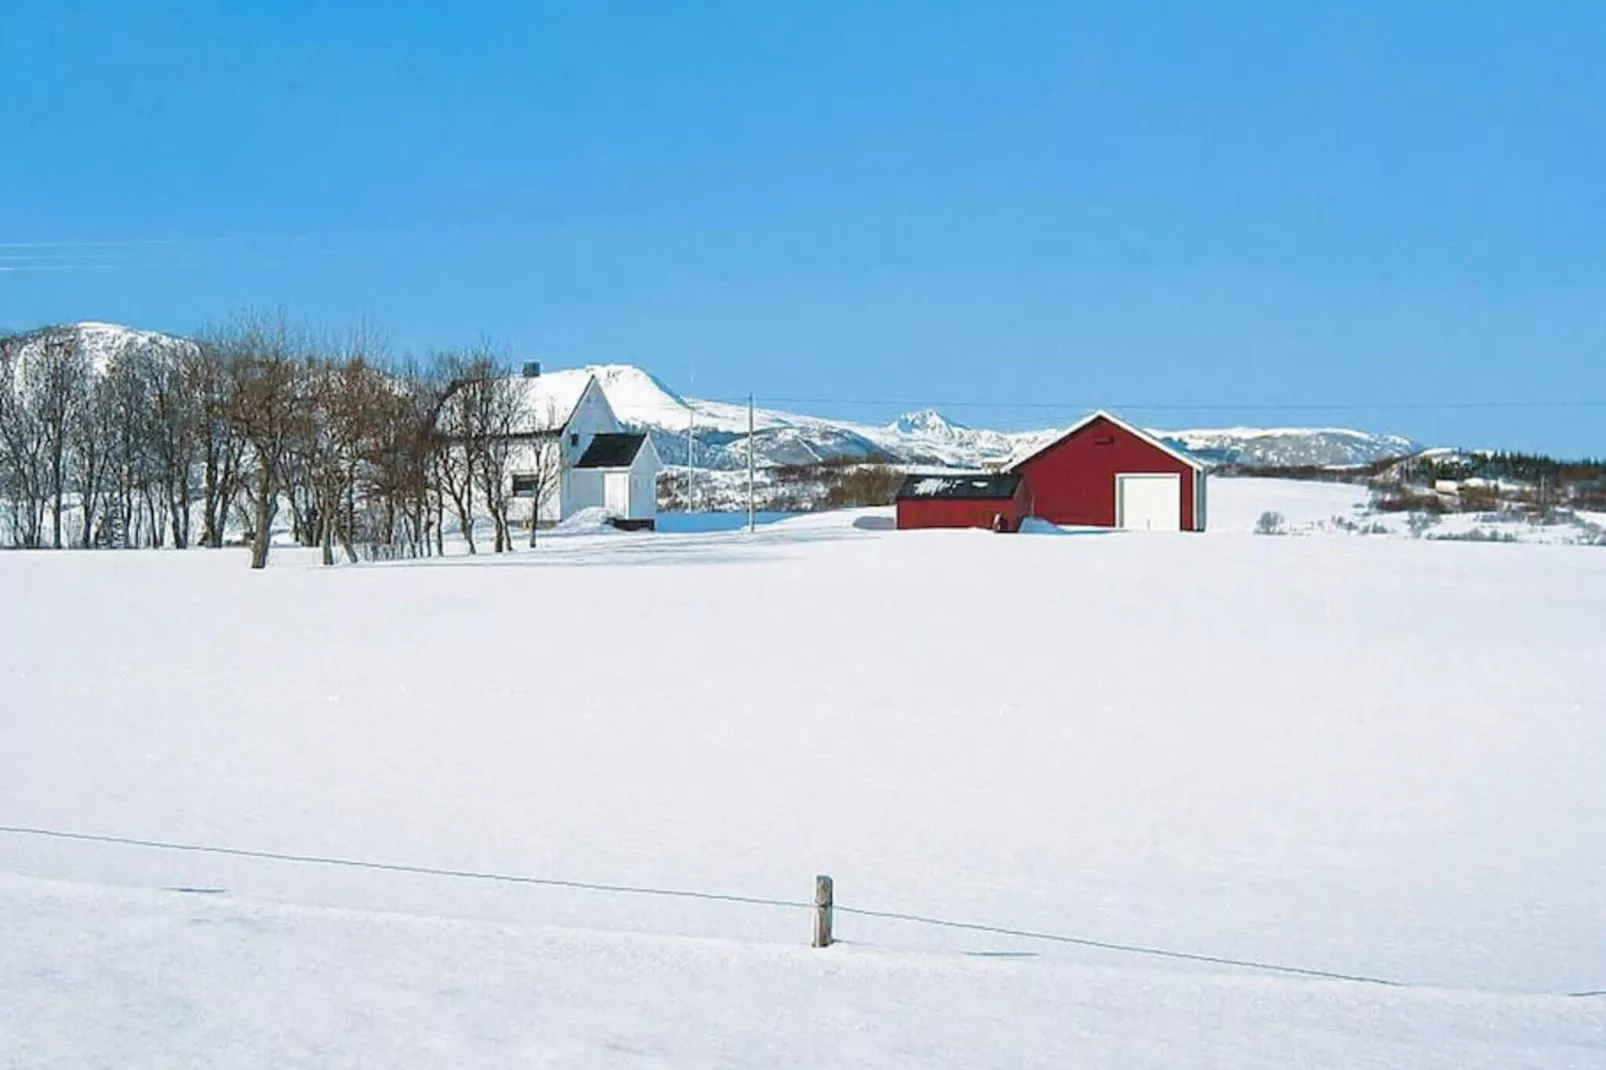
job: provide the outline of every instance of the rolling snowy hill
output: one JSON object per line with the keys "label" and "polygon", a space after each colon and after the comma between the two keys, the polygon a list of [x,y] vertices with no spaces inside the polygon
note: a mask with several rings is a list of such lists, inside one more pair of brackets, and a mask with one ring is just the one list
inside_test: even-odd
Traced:
{"label": "rolling snowy hill", "polygon": [[[77,334],[83,351],[92,369],[98,373],[103,373],[114,359],[137,345],[150,345],[169,351],[189,344],[184,339],[159,332],[139,330],[114,324],[87,321],[67,326]],[[16,374],[24,375],[29,356],[37,350],[38,341],[23,345]]]}
{"label": "rolling snowy hill", "polygon": [[[1600,687],[1606,554],[1584,547],[1465,545],[1399,539],[1259,538],[1246,531],[1262,508],[1311,521],[1345,507],[1344,486],[1230,479],[1217,492],[1224,529],[1209,535],[878,531],[875,512],[783,520],[752,533],[561,535],[510,555],[320,569],[312,552],[285,551],[254,573],[238,551],[0,554],[0,589],[21,609],[0,619],[0,824],[296,854],[757,897],[777,904],[653,896],[0,834],[0,1066],[935,1066],[1592,1068],[1606,1061],[1606,1004],[1606,951],[1598,925],[1606,859]],[[1402,987],[1308,979],[849,912],[884,911],[1396,980]],[[811,952],[807,906],[816,872],[836,877],[842,947]]]}
{"label": "rolling snowy hill", "polygon": [[1240,428],[1155,431],[1157,435],[1170,440],[1209,462],[1238,464],[1263,468],[1312,467],[1335,468],[1366,465],[1376,461],[1411,455],[1419,451],[1421,447],[1409,438],[1340,428]]}
{"label": "rolling snowy hill", "polygon": [[[1056,428],[1007,432],[966,427],[929,408],[905,414],[886,425],[872,425],[759,409],[755,421],[756,463],[765,466],[880,460],[911,466],[974,468],[1004,461],[1054,437]],[[643,369],[626,365],[602,365],[584,369],[597,377],[620,419],[651,432],[661,455],[670,464],[684,464],[688,455],[687,432],[691,429],[695,464],[711,469],[738,469],[746,466],[747,412],[745,406],[685,398]],[[1209,463],[1233,463],[1261,467],[1347,467],[1414,453],[1419,447],[1408,438],[1337,428],[1152,430],[1154,434],[1197,454]],[[1065,426],[1083,414],[1067,413]]]}
{"label": "rolling snowy hill", "polygon": [[[1053,437],[1055,428],[1010,432],[966,427],[929,408],[902,415],[885,425],[822,418],[765,408],[756,411],[756,464],[765,467],[875,461],[906,465],[973,469],[1001,461]],[[620,419],[650,433],[665,463],[684,466],[688,457],[688,428],[691,433],[691,459],[700,468],[735,470],[746,467],[748,414],[745,405],[687,398],[644,369],[632,365],[612,364],[546,372],[551,376],[596,376]],[[1330,428],[1154,430],[1154,432],[1212,463],[1234,463],[1263,467],[1296,466],[1342,467],[1413,453],[1419,447],[1406,437]],[[138,341],[178,344],[172,337],[104,323],[84,323],[76,325],[97,366],[103,367],[113,354]],[[1083,413],[1066,411],[1058,426],[1068,426]]]}

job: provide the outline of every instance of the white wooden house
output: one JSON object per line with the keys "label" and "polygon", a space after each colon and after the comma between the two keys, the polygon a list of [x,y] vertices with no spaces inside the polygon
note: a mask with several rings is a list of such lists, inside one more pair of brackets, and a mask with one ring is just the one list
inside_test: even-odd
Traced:
{"label": "white wooden house", "polygon": [[523,394],[524,424],[515,430],[516,445],[509,462],[512,494],[537,500],[538,520],[543,525],[555,524],[586,508],[599,507],[621,527],[654,527],[656,518],[656,482],[662,464],[649,436],[624,429],[594,376],[584,369],[541,373],[532,365],[517,381]]}

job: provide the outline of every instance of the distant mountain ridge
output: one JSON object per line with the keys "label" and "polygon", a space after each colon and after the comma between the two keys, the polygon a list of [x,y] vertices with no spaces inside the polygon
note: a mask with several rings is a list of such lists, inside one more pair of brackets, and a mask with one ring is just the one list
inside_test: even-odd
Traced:
{"label": "distant mountain ridge", "polygon": [[[761,409],[755,412],[755,463],[764,468],[877,461],[911,467],[975,469],[1002,463],[1054,438],[1058,429],[1012,432],[972,428],[948,419],[934,408],[905,413],[884,426]],[[650,434],[666,464],[685,465],[689,456],[698,467],[733,470],[747,467],[747,406],[684,397],[651,373],[635,365],[607,364],[551,373],[570,375],[579,370],[595,376],[620,420]],[[1409,438],[1341,428],[1234,428],[1151,431],[1212,465],[1234,464],[1258,467],[1349,467],[1412,454],[1421,448]],[[135,343],[181,344],[174,336],[105,323],[87,322],[74,325],[97,368],[103,368],[117,354]],[[1068,426],[1083,413],[1066,412],[1061,426]]]}
{"label": "distant mountain ridge", "polygon": [[1346,467],[1367,465],[1382,460],[1411,455],[1420,451],[1420,445],[1404,436],[1383,435],[1343,428],[1278,428],[1266,429],[1237,427],[1153,432],[1211,464],[1234,464],[1257,467]]}
{"label": "distant mountain ridge", "polygon": [[[1049,441],[1060,432],[1058,428],[1013,432],[972,428],[946,418],[937,409],[927,408],[903,414],[884,426],[836,420],[765,409],[755,411],[756,462],[763,467],[881,461],[903,465],[973,469],[1002,463]],[[745,406],[683,397],[647,371],[628,365],[600,365],[585,369],[595,376],[621,420],[649,432],[667,464],[686,464],[690,428],[694,463],[710,469],[738,469],[746,466],[747,412]],[[1409,438],[1342,428],[1229,428],[1150,431],[1155,435],[1212,465],[1231,464],[1259,467],[1352,467],[1416,453],[1421,447]],[[1065,427],[1084,414],[1066,413]]]}

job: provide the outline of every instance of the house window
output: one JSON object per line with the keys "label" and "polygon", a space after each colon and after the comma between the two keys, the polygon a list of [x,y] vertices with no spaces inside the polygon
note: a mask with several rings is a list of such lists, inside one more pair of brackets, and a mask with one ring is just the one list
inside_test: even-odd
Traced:
{"label": "house window", "polygon": [[515,497],[536,497],[540,488],[540,478],[532,475],[513,475],[512,480],[512,492]]}
{"label": "house window", "polygon": [[1101,435],[1094,438],[1095,445],[1105,446],[1114,444],[1114,435]]}
{"label": "house window", "polygon": [[570,433],[568,437],[570,447],[577,447],[579,443],[579,437],[578,433]]}

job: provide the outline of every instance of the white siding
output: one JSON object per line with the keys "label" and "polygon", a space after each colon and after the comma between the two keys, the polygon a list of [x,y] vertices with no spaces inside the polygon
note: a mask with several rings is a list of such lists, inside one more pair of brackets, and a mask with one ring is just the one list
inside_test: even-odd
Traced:
{"label": "white siding", "polygon": [[654,519],[656,514],[656,473],[640,473],[633,470],[630,475],[630,511],[629,515],[631,519]]}
{"label": "white siding", "polygon": [[583,509],[606,506],[605,469],[570,469],[564,474],[565,498],[562,517],[566,518]]}
{"label": "white siding", "polygon": [[635,520],[656,519],[656,488],[657,478],[662,466],[660,459],[649,436],[636,456],[629,471],[629,486],[628,491],[629,505],[628,518]]}
{"label": "white siding", "polygon": [[563,432],[566,467],[571,468],[580,459],[594,436],[600,433],[614,433],[622,429],[602,390],[593,379],[589,383]]}

